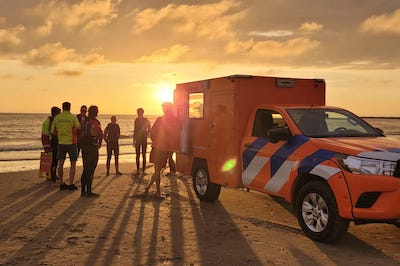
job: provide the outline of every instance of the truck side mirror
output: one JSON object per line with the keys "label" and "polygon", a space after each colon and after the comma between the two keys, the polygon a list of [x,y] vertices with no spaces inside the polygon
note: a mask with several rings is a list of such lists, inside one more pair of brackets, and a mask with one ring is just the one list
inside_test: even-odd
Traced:
{"label": "truck side mirror", "polygon": [[292,135],[288,127],[284,127],[280,128],[274,128],[269,130],[268,133],[268,138],[269,138],[271,143],[276,143],[280,141],[285,141],[289,140],[292,136]]}

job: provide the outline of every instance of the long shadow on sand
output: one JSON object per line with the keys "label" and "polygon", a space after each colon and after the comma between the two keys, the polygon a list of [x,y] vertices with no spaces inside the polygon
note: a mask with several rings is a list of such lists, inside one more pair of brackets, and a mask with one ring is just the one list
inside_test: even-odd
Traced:
{"label": "long shadow on sand", "polygon": [[[193,191],[189,180],[187,178],[180,179],[185,186],[187,195],[191,205],[192,219],[195,227],[201,265],[263,265],[252,249],[248,242],[234,222],[231,216],[220,202],[199,202]],[[221,250],[225,250],[224,254],[217,253],[217,250]],[[218,239],[223,239],[219,243]],[[219,219],[215,219],[216,215]],[[223,236],[222,238],[217,236]]]}
{"label": "long shadow on sand", "polygon": [[[354,235],[348,232],[342,239],[335,243],[329,244],[314,242],[322,252],[328,256],[336,265],[353,265],[357,264],[378,265],[400,265],[400,262],[385,254],[378,248],[373,246],[358,238]],[[291,246],[291,252],[308,266],[313,260],[306,255],[299,249],[293,246]],[[271,196],[272,201],[273,200],[293,215],[294,219],[297,219],[295,213],[291,204],[280,198]],[[352,257],[359,257],[363,256],[363,262],[356,261],[352,261]],[[287,227],[288,230],[293,230],[294,228]],[[384,260],[383,264],[379,264],[383,261]],[[280,225],[276,225],[278,228]]]}
{"label": "long shadow on sand", "polygon": [[[85,211],[94,203],[88,199],[78,198],[69,202],[68,206],[45,224],[41,225],[33,224],[32,221],[36,215],[40,215],[41,212],[52,212],[52,206],[59,203],[65,198],[76,192],[66,191],[59,191],[55,187],[56,191],[48,191],[48,185],[44,184],[45,188],[39,187],[40,189],[33,193],[16,205],[9,207],[8,212],[13,213],[13,208],[22,207],[26,203],[23,213],[18,213],[16,208],[14,211],[19,214],[11,218],[6,224],[2,224],[1,242],[6,241],[9,237],[18,238],[24,245],[11,255],[4,264],[15,265],[37,265],[41,264],[48,253],[53,250],[58,250],[62,251],[63,247],[70,242],[74,243],[74,238],[69,236],[73,230],[83,230],[86,225],[85,223],[76,224]],[[28,227],[30,232],[29,236],[23,236],[19,237],[17,232],[20,227]],[[10,196],[17,197],[21,192],[16,192]],[[95,187],[102,183],[104,178],[97,183]]]}

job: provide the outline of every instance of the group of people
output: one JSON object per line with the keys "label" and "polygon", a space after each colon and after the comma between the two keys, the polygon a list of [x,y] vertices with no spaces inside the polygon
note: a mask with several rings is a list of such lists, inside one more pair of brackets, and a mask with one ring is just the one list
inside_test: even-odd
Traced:
{"label": "group of people", "polygon": [[[51,114],[42,124],[42,142],[45,152],[52,152],[52,161],[50,175],[52,181],[60,183],[59,190],[77,190],[78,188],[74,183],[76,164],[80,152],[82,153],[83,165],[83,170],[81,178],[81,197],[97,197],[98,195],[92,191],[93,176],[98,163],[99,153],[103,139],[106,143],[107,149],[106,173],[108,177],[110,170],[111,155],[114,154],[116,175],[122,174],[119,170],[119,147],[120,129],[115,116],[111,116],[111,121],[103,131],[97,118],[98,112],[98,107],[93,105],[88,108],[84,105],[80,107],[80,114],[75,116],[71,112],[71,106],[70,102],[64,102],[61,109],[55,106],[51,108]],[[142,173],[145,174],[146,164],[147,139],[150,135],[152,142],[152,148],[150,159],[154,164],[155,171],[143,194],[147,195],[152,184],[156,182],[156,197],[161,197],[160,184],[161,173],[168,161],[171,173],[175,173],[175,164],[172,158],[172,154],[179,149],[179,124],[174,112],[172,103],[167,102],[162,105],[164,115],[158,118],[152,127],[149,120],[144,116],[144,108],[138,108],[134,126],[133,139],[136,155],[136,173],[140,174],[140,158],[142,154]],[[68,153],[71,164],[69,175],[69,184],[64,183],[64,163]]]}
{"label": "group of people", "polygon": [[[104,135],[99,121],[97,120],[98,110],[98,106],[90,106],[88,110],[86,106],[81,106],[81,113],[75,116],[70,111],[72,105],[68,102],[62,103],[62,111],[57,107],[51,107],[51,115],[44,122],[42,126],[42,143],[46,152],[52,152],[52,161],[50,174],[52,181],[60,183],[59,190],[77,190],[78,188],[74,183],[76,168],[76,164],[79,152],[82,151],[83,167],[83,172],[81,178],[81,196],[86,197],[94,197],[99,195],[92,191],[92,186],[93,176],[98,160],[98,149],[101,147]],[[69,174],[69,184],[64,183],[64,163],[68,154],[71,164]],[[88,116],[85,115],[88,111]]]}

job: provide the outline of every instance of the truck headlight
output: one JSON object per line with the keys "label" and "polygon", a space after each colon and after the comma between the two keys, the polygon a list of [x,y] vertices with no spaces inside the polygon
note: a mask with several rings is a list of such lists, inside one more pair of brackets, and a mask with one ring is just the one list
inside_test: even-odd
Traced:
{"label": "truck headlight", "polygon": [[392,176],[396,168],[397,162],[372,159],[355,156],[348,155],[344,154],[336,154],[336,158],[343,168],[348,171],[354,174],[362,174],[379,175],[383,175]]}

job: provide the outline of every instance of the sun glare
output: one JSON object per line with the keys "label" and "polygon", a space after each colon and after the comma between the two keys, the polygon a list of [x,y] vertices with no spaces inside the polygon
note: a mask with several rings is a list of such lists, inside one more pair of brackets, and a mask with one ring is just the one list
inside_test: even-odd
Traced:
{"label": "sun glare", "polygon": [[173,92],[175,85],[168,83],[158,83],[157,86],[158,94],[158,98],[160,101],[161,102],[172,102],[173,100]]}

